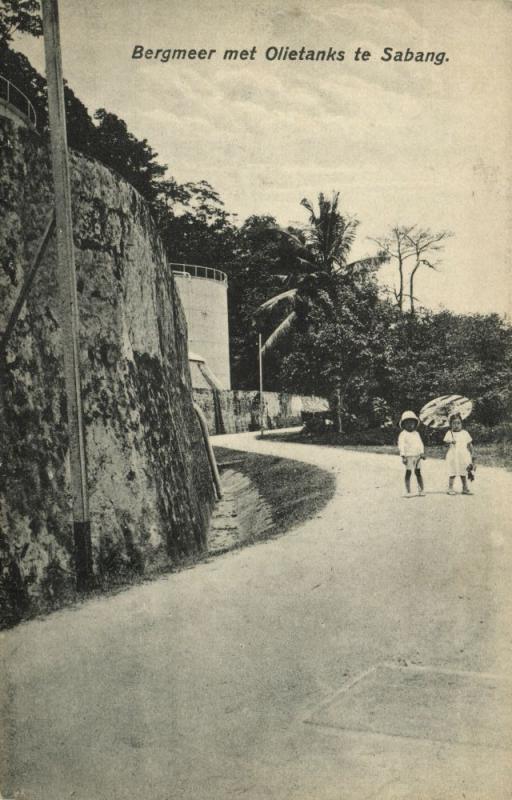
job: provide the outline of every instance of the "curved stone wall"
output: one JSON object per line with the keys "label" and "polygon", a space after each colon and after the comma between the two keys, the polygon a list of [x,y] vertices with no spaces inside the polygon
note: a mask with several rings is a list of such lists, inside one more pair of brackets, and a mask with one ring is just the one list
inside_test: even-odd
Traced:
{"label": "curved stone wall", "polygon": [[[200,430],[192,406],[185,321],[177,293],[146,205],[130,185],[98,163],[73,154],[71,172],[80,322],[80,348],[88,463],[94,570],[99,586],[166,569],[204,548],[214,492]],[[3,624],[8,624],[38,609],[58,604],[73,594],[75,581],[69,487],[62,353],[56,286],[54,245],[52,241],[8,348],[1,389],[0,428],[0,597]],[[37,135],[0,118],[0,332],[4,327],[52,208],[53,198],[48,151]]]}

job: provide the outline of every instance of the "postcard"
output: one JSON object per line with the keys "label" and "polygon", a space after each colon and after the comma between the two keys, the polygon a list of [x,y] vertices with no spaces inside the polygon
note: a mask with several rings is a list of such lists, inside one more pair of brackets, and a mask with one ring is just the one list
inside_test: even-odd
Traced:
{"label": "postcard", "polygon": [[512,249],[512,9],[509,0],[280,0],[189,0],[89,0],[0,0],[0,796],[8,800],[227,800],[506,800],[512,787],[511,575],[512,401],[511,253]]}

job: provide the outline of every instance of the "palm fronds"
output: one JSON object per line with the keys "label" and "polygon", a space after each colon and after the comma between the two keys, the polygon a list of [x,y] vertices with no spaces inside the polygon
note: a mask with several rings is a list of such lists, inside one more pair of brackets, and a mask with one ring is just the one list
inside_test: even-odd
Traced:
{"label": "palm fronds", "polygon": [[345,265],[343,266],[347,271],[355,269],[362,269],[373,270],[390,260],[390,256],[384,252],[377,254],[379,255],[363,258]]}
{"label": "palm fronds", "polygon": [[277,307],[282,304],[286,304],[290,305],[293,304],[297,292],[297,288],[293,288],[274,296],[260,305],[257,310],[256,314],[272,312]]}
{"label": "palm fronds", "polygon": [[355,239],[358,220],[341,214],[338,207],[339,203],[339,193],[333,193],[332,199],[327,199],[324,194],[320,192],[318,200],[318,212],[316,212],[312,204],[306,197],[300,203],[309,211],[309,226],[305,231],[305,235],[308,249],[313,254],[317,263],[325,270],[330,272],[346,263],[347,258]]}
{"label": "palm fronds", "polygon": [[297,319],[297,315],[295,311],[292,311],[274,330],[265,342],[262,348],[262,356],[275,345],[277,341],[286,335],[290,330]]}
{"label": "palm fronds", "polygon": [[297,319],[303,321],[311,314],[314,307],[321,307],[328,313],[332,312],[334,298],[343,273],[360,270],[373,270],[389,258],[382,250],[378,255],[348,264],[348,257],[354,242],[359,221],[355,218],[342,214],[339,209],[339,193],[335,191],[329,199],[321,192],[318,197],[318,209],[306,198],[301,199],[301,204],[309,213],[309,225],[301,230],[276,228],[291,246],[294,268],[289,271],[289,281],[283,285],[293,286],[260,305],[256,312],[257,317],[271,314],[281,306],[287,315],[265,342],[262,352],[267,352],[286,334]]}

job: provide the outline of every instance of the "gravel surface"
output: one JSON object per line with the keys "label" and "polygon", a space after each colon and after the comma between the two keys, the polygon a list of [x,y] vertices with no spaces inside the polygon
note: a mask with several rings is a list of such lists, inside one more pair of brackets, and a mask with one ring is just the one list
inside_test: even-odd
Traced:
{"label": "gravel surface", "polygon": [[481,467],[472,497],[447,497],[442,462],[425,462],[427,497],[402,500],[402,467],[397,457],[271,442],[243,434],[216,438],[222,446],[297,459],[332,471],[336,478],[336,495],[317,515],[278,538],[226,554],[188,570],[24,624],[1,635],[4,740],[3,795],[41,800],[71,798],[75,800],[220,800],[243,797],[252,800],[500,800],[511,797],[512,776],[510,738],[500,733],[512,716],[510,699],[512,554],[508,506],[512,488],[511,474]]}

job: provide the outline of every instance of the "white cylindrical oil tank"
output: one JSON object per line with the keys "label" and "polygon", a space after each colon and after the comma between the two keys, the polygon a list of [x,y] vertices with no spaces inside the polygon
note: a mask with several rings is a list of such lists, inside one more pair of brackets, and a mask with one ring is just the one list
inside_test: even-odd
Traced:
{"label": "white cylindrical oil tank", "polygon": [[194,265],[171,263],[171,267],[187,321],[189,351],[201,354],[207,366],[224,389],[231,389],[230,372],[227,290],[227,277],[225,273],[213,268]]}
{"label": "white cylindrical oil tank", "polygon": [[36,113],[34,107],[26,95],[7,79],[0,75],[0,115],[6,117],[12,121],[17,125],[29,126],[35,129],[36,125]]}

